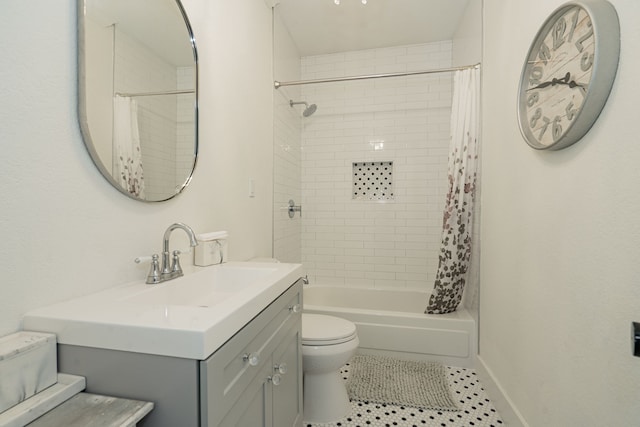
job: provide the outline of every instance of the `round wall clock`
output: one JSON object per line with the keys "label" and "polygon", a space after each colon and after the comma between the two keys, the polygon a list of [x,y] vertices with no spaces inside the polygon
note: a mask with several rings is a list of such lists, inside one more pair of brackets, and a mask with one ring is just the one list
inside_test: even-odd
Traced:
{"label": "round wall clock", "polygon": [[518,114],[520,130],[526,141],[532,148],[556,150],[567,147],[581,139],[589,130],[598,117],[606,102],[612,87],[616,74],[620,49],[620,36],[618,16],[613,6],[605,0],[583,0],[569,2],[556,9],[546,20],[533,40],[522,71],[518,99]]}

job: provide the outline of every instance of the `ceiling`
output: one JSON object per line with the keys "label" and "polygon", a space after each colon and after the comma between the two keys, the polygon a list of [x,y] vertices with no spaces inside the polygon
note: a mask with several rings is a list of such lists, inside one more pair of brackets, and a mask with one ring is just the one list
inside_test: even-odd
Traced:
{"label": "ceiling", "polygon": [[347,51],[432,42],[451,39],[459,24],[469,0],[367,0],[367,4],[363,5],[360,0],[340,0],[341,5],[336,5],[333,0],[279,0],[275,7],[275,11],[289,31],[299,50],[300,56],[307,56]]}

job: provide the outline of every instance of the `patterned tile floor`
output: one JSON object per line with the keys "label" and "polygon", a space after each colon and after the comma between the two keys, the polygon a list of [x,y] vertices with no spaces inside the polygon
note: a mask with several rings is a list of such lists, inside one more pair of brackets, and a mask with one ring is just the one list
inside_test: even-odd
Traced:
{"label": "patterned tile floor", "polygon": [[[460,410],[455,412],[445,411],[424,410],[407,407],[360,402],[351,402],[352,412],[349,416],[335,423],[325,424],[313,424],[305,423],[304,427],[424,427],[504,427],[504,423],[490,401],[474,371],[470,369],[455,367],[447,367],[448,379],[453,397],[458,403]],[[348,364],[341,371],[345,380],[348,376]]]}

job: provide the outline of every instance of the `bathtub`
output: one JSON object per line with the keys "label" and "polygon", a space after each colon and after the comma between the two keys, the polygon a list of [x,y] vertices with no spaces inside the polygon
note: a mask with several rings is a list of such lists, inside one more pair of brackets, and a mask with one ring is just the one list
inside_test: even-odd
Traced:
{"label": "bathtub", "polygon": [[441,315],[432,315],[423,313],[429,298],[429,292],[397,290],[385,290],[314,285],[304,285],[303,290],[304,312],[331,315],[348,319],[356,324],[360,342],[359,353],[385,355],[406,359],[439,361],[450,366],[473,368],[477,351],[477,335],[475,321],[466,309],[460,308],[455,312]]}

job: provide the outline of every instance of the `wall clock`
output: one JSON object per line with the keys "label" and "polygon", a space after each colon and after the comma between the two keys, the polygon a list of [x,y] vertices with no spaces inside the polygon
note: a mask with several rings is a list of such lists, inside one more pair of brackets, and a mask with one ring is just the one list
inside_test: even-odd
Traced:
{"label": "wall clock", "polygon": [[614,7],[605,0],[583,0],[566,3],[554,11],[543,24],[533,40],[522,71],[518,97],[518,115],[520,130],[526,141],[532,148],[555,150],[567,147],[581,139],[589,130],[597,119],[609,96],[616,74],[620,49],[620,34],[618,17]]}

